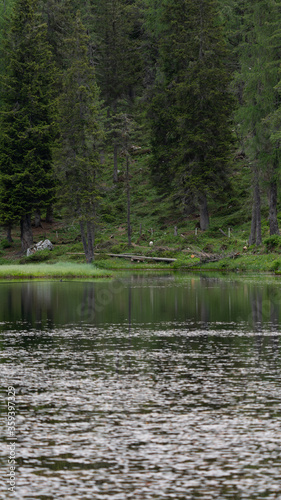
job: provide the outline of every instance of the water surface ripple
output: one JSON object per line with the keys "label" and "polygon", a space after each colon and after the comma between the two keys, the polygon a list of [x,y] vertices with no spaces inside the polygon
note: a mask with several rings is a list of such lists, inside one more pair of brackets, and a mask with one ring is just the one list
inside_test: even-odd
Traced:
{"label": "water surface ripple", "polygon": [[[281,408],[280,333],[279,320],[271,321],[266,311],[262,324],[253,323],[240,311],[235,317],[199,318],[192,314],[183,319],[183,312],[161,321],[158,316],[139,319],[133,305],[144,298],[136,291],[151,293],[150,282],[139,283],[135,289],[124,283],[124,295],[128,300],[124,307],[127,311],[124,320],[110,321],[104,315],[104,321],[72,322],[56,325],[41,321],[40,328],[26,318],[4,320],[1,325],[1,386],[4,401],[8,384],[16,388],[17,481],[16,494],[10,498],[45,500],[52,499],[140,500],[161,499],[189,500],[230,499],[280,499],[281,452]],[[0,434],[4,445],[0,453],[0,462],[5,472],[7,465],[7,441],[4,427]],[[9,498],[4,478],[0,483],[0,498]],[[191,286],[188,281],[175,284],[177,289]],[[209,302],[205,286],[205,305]],[[228,285],[223,281],[224,295]]]}

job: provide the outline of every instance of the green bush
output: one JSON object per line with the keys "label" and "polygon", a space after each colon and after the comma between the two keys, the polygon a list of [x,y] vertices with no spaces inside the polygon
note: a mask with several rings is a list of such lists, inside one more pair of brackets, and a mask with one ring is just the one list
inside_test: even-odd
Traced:
{"label": "green bush", "polygon": [[117,254],[121,253],[132,253],[132,250],[128,249],[128,247],[127,243],[120,243],[119,245],[115,245],[111,247],[111,253]]}
{"label": "green bush", "polygon": [[103,219],[103,223],[108,223],[110,224],[115,222],[115,216],[111,214],[107,213],[104,213],[102,217]]}
{"label": "green bush", "polygon": [[269,270],[272,271],[277,271],[280,267],[281,262],[277,260],[276,260],[274,261],[273,261],[269,267]]}
{"label": "green bush", "polygon": [[38,251],[33,254],[29,256],[24,258],[25,263],[36,262],[43,262],[49,260],[50,260],[51,257],[50,252],[51,254],[50,250],[47,249],[45,250]]}
{"label": "green bush", "polygon": [[2,240],[1,240],[0,244],[0,248],[2,249],[6,249],[11,247],[12,245],[11,241],[10,243],[6,238]]}
{"label": "green bush", "polygon": [[281,247],[281,236],[277,235],[273,235],[269,237],[265,239],[264,238],[264,243],[268,252],[274,251],[278,251]]}
{"label": "green bush", "polygon": [[174,269],[177,269],[194,267],[198,266],[200,264],[200,260],[198,257],[192,258],[186,255],[178,255],[177,258],[176,262],[172,263],[171,267]]}

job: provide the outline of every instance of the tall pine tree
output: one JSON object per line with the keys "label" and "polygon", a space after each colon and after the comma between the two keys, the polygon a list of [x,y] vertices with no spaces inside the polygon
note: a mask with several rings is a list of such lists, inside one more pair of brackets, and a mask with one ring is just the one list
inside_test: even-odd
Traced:
{"label": "tall pine tree", "polygon": [[24,252],[33,242],[31,223],[31,216],[33,211],[47,205],[54,195],[54,188],[51,151],[53,138],[52,105],[52,92],[54,81],[54,71],[51,51],[46,39],[47,29],[37,11],[38,2],[34,0],[18,0],[15,5],[7,38],[5,42],[5,58],[7,62],[7,73],[2,82],[2,96],[3,106],[1,112],[0,149],[0,210],[2,224],[8,225],[20,221],[22,247]]}
{"label": "tall pine tree", "polygon": [[230,76],[227,66],[227,51],[222,31],[220,27],[216,1],[212,0],[173,0],[166,0],[161,13],[162,29],[159,42],[160,70],[152,105],[152,143],[154,156],[153,169],[154,179],[157,179],[157,170],[159,169],[163,184],[167,172],[166,185],[174,178],[174,188],[182,200],[189,199],[197,202],[200,210],[200,226],[202,230],[208,229],[209,223],[207,197],[217,195],[223,191],[227,183],[227,175],[232,137],[230,127],[230,119],[233,108],[233,102],[229,90]]}
{"label": "tall pine tree", "polygon": [[94,34],[96,51],[97,81],[101,90],[101,95],[108,112],[107,129],[113,151],[113,181],[118,182],[118,151],[120,147],[118,130],[118,115],[124,111],[124,102],[126,102],[127,112],[131,112],[136,93],[142,82],[143,61],[140,49],[141,45],[141,27],[139,19],[138,2],[134,0],[106,0],[102,2],[96,0],[92,1],[93,19],[91,30]]}
{"label": "tall pine tree", "polygon": [[274,135],[273,122],[280,105],[280,97],[276,87],[279,80],[281,53],[281,38],[280,21],[281,1],[269,2],[262,0],[245,2],[243,20],[240,29],[242,35],[239,47],[239,61],[240,67],[236,77],[236,85],[239,98],[241,104],[236,113],[236,121],[242,137],[244,147],[253,175],[253,204],[251,232],[249,240],[250,244],[261,244],[261,186],[266,184],[269,200],[269,221],[270,235],[279,234],[277,215],[277,197],[278,175],[280,164],[280,150],[279,141],[271,140]]}
{"label": "tall pine tree", "polygon": [[56,171],[60,182],[59,190],[63,205],[67,207],[69,215],[79,222],[82,240],[87,262],[91,262],[94,257],[94,241],[97,217],[97,207],[99,198],[98,173],[100,166],[100,146],[103,137],[101,123],[101,103],[99,97],[99,90],[96,83],[94,68],[90,63],[88,50],[89,40],[78,11],[74,22],[71,37],[65,40],[65,47],[68,60],[68,67],[64,73],[62,91],[58,101],[60,137],[56,153]]}

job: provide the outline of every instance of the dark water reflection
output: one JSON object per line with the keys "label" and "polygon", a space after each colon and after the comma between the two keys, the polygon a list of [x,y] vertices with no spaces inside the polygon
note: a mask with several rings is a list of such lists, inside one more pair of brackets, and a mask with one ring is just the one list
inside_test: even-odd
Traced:
{"label": "dark water reflection", "polygon": [[[138,500],[161,499],[280,499],[281,438],[280,415],[281,405],[280,320],[281,295],[279,279],[187,277],[168,276],[157,277],[132,276],[111,282],[91,283],[0,283],[1,382],[3,401],[7,400],[7,386],[14,385],[17,393],[17,498],[45,500],[50,499],[134,499]],[[4,427],[0,436],[4,444],[0,453],[1,466],[7,470],[7,435]],[[0,498],[9,498],[4,474],[0,487]],[[8,411],[3,404],[2,413]]]}

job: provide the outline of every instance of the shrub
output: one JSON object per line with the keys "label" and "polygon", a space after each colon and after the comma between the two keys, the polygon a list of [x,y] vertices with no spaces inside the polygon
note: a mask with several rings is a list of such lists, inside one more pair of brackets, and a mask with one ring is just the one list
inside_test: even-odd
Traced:
{"label": "shrub", "polygon": [[51,257],[50,252],[51,251],[47,249],[45,250],[38,251],[31,255],[27,257],[26,256],[24,260],[26,263],[35,262],[43,262],[49,260]]}
{"label": "shrub", "polygon": [[113,245],[111,248],[111,253],[117,254],[122,253],[132,253],[132,251],[127,249],[129,248],[128,247],[127,243],[121,243],[118,245]]}
{"label": "shrub", "polygon": [[277,235],[273,235],[269,237],[265,239],[264,238],[264,243],[268,252],[272,251],[276,251],[281,248],[281,236]]}
{"label": "shrub", "polygon": [[279,269],[281,262],[277,260],[276,260],[274,261],[273,261],[269,267],[269,270],[272,271],[277,271]]}
{"label": "shrub", "polygon": [[172,263],[171,266],[171,267],[175,269],[188,268],[199,266],[197,265],[200,264],[200,259],[196,257],[194,258],[190,258],[190,256],[186,255],[179,255],[177,258],[176,262]]}
{"label": "shrub", "polygon": [[0,244],[0,248],[2,249],[6,249],[11,247],[12,245],[11,241],[10,243],[6,238],[2,240],[1,240]]}
{"label": "shrub", "polygon": [[105,223],[109,223],[110,224],[115,222],[115,216],[111,214],[107,213],[104,213],[102,217],[103,218],[103,222]]}

